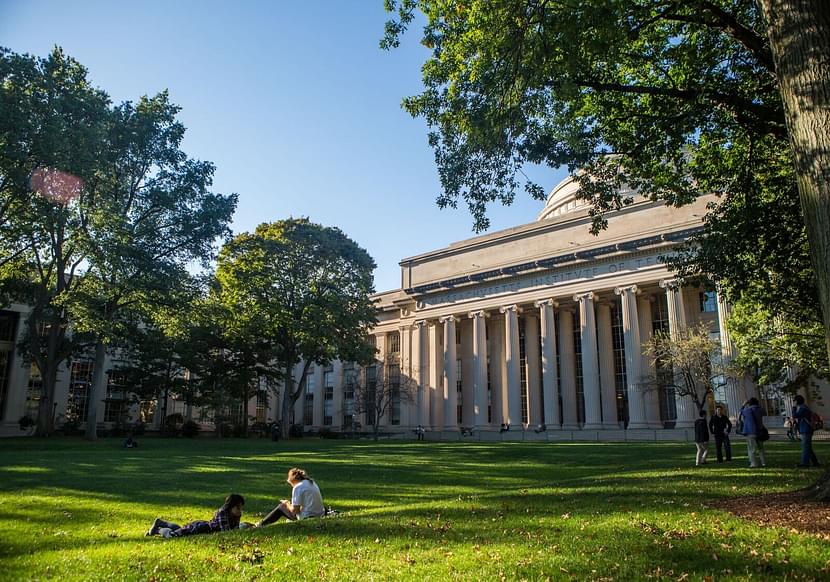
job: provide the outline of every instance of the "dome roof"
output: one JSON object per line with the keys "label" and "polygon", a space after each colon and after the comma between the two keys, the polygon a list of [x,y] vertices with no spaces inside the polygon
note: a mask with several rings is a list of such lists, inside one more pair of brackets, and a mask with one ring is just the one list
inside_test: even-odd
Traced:
{"label": "dome roof", "polygon": [[537,220],[544,220],[586,208],[589,204],[584,200],[577,200],[576,193],[579,188],[579,184],[573,176],[569,176],[563,180],[548,194],[546,204],[544,208],[540,213]]}

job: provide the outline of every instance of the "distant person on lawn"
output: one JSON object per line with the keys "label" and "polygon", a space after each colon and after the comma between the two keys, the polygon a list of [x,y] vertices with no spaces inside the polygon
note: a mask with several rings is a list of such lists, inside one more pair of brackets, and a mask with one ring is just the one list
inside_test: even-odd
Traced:
{"label": "distant person on lawn", "polygon": [[208,521],[199,520],[191,522],[183,526],[157,518],[146,534],[147,536],[160,535],[167,538],[234,530],[239,528],[245,501],[242,495],[233,493],[228,496],[222,506],[215,514],[212,520]]}
{"label": "distant person on lawn", "polygon": [[259,522],[255,527],[261,527],[275,522],[284,517],[289,520],[299,520],[314,517],[321,517],[325,515],[325,509],[319,487],[302,468],[293,468],[288,471],[287,481],[292,487],[292,496],[290,501],[284,500]]}
{"label": "distant person on lawn", "polygon": [[718,463],[723,462],[723,454],[725,451],[726,461],[731,461],[732,455],[729,434],[732,428],[731,420],[724,413],[724,407],[718,404],[715,409],[715,413],[711,418],[709,424],[709,428],[714,438],[716,446],[717,458]]}
{"label": "distant person on lawn", "polygon": [[743,422],[743,433],[746,438],[750,467],[754,468],[761,467],[765,467],[765,458],[763,441],[758,440],[758,436],[764,428],[763,421],[764,412],[757,398],[751,397],[741,411],[741,418]]}
{"label": "distant person on lawn", "polygon": [[812,447],[813,429],[810,421],[812,416],[812,412],[805,402],[805,398],[801,395],[796,395],[795,400],[796,406],[793,408],[792,417],[798,424],[798,431],[801,437],[801,444],[802,452],[799,467],[808,467],[811,465],[817,468],[820,464]]}
{"label": "distant person on lawn", "polygon": [[699,410],[699,417],[695,422],[694,428],[695,432],[696,456],[696,466],[705,465],[708,453],[709,432],[706,420],[706,410]]}

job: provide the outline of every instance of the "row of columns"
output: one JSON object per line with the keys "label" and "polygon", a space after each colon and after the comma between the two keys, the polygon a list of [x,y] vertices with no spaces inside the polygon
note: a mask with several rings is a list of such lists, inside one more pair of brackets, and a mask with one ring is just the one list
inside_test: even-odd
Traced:
{"label": "row of columns", "polygon": [[[552,298],[533,303],[535,310],[524,312],[517,303],[498,308],[505,324],[491,326],[491,366],[489,379],[493,424],[523,425],[519,333],[519,314],[526,319],[527,425],[545,424],[549,428],[597,430],[619,428],[613,347],[611,305],[605,302],[597,302],[597,295],[591,291],[574,295],[573,299],[578,305],[584,404],[584,424],[580,427],[577,414],[576,371],[574,363],[573,309],[554,310],[559,304]],[[418,424],[440,430],[458,430],[457,366],[456,330],[462,319],[454,313],[432,321],[417,320],[412,329],[412,351],[411,374],[418,387],[416,402]],[[651,365],[643,354],[642,343],[650,338],[652,331],[651,303],[635,284],[614,289],[621,301],[629,422],[629,429],[662,428],[658,393],[654,390],[644,390],[642,380]],[[471,356],[469,391],[463,391],[462,426],[479,429],[488,428],[488,345],[486,337],[486,321],[490,314],[482,309],[465,314],[472,322],[472,339],[462,342],[462,355]],[[667,295],[670,333],[677,335],[685,328],[685,307],[681,290],[672,282],[660,282]],[[694,426],[695,408],[683,398],[676,398],[677,427]],[[563,364],[557,367],[557,319],[561,330],[559,351]]]}

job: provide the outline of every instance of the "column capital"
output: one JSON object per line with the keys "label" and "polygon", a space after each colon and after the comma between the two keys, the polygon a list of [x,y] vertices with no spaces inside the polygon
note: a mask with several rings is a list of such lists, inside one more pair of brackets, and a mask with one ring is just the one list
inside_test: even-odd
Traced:
{"label": "column capital", "polygon": [[454,315],[449,315],[441,317],[437,320],[441,323],[446,323],[450,322],[454,323],[459,321],[459,318]]}
{"label": "column capital", "polygon": [[595,292],[591,291],[587,291],[589,292],[574,294],[573,296],[573,300],[579,302],[583,300],[592,300],[596,298]]}
{"label": "column capital", "polygon": [[509,311],[513,311],[517,314],[521,313],[522,309],[516,304],[502,306],[499,308],[499,312],[503,314]]}
{"label": "column capital", "polygon": [[490,315],[487,311],[483,310],[476,310],[468,313],[468,318],[473,319],[478,318],[476,317],[488,318],[491,316]]}
{"label": "column capital", "polygon": [[538,300],[533,303],[534,307],[539,308],[545,306],[549,306],[556,309],[559,305],[557,301],[552,298],[547,299]]}
{"label": "column capital", "polygon": [[675,278],[673,279],[666,279],[660,280],[659,285],[662,288],[669,290],[676,290],[680,288],[680,281]]}
{"label": "column capital", "polygon": [[427,325],[427,320],[417,320],[412,323],[409,327],[413,329],[416,329]]}
{"label": "column capital", "polygon": [[636,284],[634,285],[618,287],[615,287],[614,291],[616,295],[622,295],[625,293],[630,293],[636,296],[641,294],[642,292]]}

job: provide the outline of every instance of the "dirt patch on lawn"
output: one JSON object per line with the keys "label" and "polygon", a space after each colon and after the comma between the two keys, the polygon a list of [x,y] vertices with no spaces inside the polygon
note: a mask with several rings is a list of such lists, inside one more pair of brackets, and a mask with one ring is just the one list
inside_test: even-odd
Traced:
{"label": "dirt patch on lawn", "polygon": [[830,541],[830,502],[820,502],[807,499],[808,491],[794,491],[796,492],[778,493],[756,496],[725,499],[713,505],[718,508],[761,525],[783,527],[802,533],[816,534]]}

